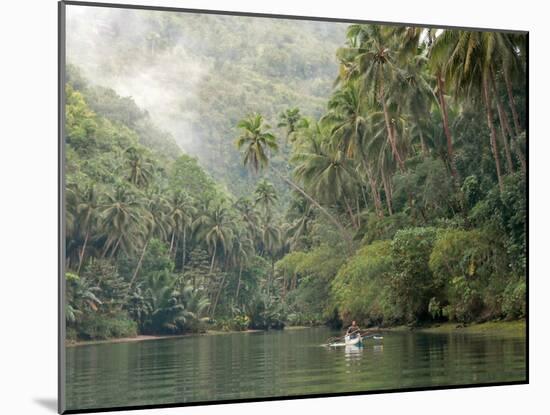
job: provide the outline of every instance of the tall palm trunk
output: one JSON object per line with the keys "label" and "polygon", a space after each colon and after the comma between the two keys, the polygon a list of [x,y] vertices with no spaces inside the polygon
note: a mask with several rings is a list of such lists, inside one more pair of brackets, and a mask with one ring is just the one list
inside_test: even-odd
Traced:
{"label": "tall palm trunk", "polygon": [[352,226],[357,229],[358,227],[357,223],[356,225],[355,217],[353,214],[353,212],[348,200],[347,199],[344,195],[344,202],[346,206],[346,209],[350,218]]}
{"label": "tall palm trunk", "polygon": [[132,277],[130,283],[130,287],[132,286],[135,280],[136,279],[142,264],[144,256],[146,252],[150,239],[150,235],[149,235],[143,247],[139,260]]}
{"label": "tall palm trunk", "polygon": [[182,270],[183,272],[184,268],[186,260],[186,228],[184,225],[183,232],[182,251]]}
{"label": "tall palm trunk", "polygon": [[517,155],[520,162],[521,170],[524,175],[526,174],[527,168],[525,156],[523,153],[522,149],[520,147],[518,142],[516,140],[515,145],[515,151]]}
{"label": "tall palm trunk", "polygon": [[271,166],[272,171],[282,180],[296,190],[315,206],[336,226],[344,240],[346,241],[348,249],[351,253],[352,247],[352,239],[350,235],[343,225],[332,215],[311,196],[306,192],[299,186],[292,181],[281,174]]}
{"label": "tall palm trunk", "polygon": [[[395,137],[387,106],[383,93],[381,93],[380,99],[382,103],[383,110],[388,139],[394,158],[397,162],[401,171],[405,171],[404,163],[398,151]],[[381,88],[382,92],[384,90]]]}
{"label": "tall palm trunk", "polygon": [[421,152],[423,156],[424,157],[428,157],[429,155],[428,149],[426,144],[425,141],[423,133],[421,129],[422,128],[419,128],[419,132],[421,147]]}
{"label": "tall palm trunk", "polygon": [[217,304],[219,300],[220,295],[225,283],[226,275],[226,273],[223,273],[222,281],[221,282],[216,294],[215,299],[212,306],[211,313],[211,318],[213,317],[216,309]]}
{"label": "tall palm trunk", "polygon": [[514,125],[516,136],[519,136],[521,131],[521,127],[518,114],[516,108],[516,103],[513,95],[512,84],[507,70],[504,70],[504,77],[509,101],[509,105],[512,113]]}
{"label": "tall palm trunk", "polygon": [[212,274],[214,266],[216,250],[216,246],[214,246],[214,248],[211,261],[209,273]]}
{"label": "tall palm trunk", "polygon": [[235,300],[238,304],[238,299],[241,283],[242,271],[243,267],[242,262],[240,262],[239,269],[238,282],[235,296]]}
{"label": "tall palm trunk", "polygon": [[282,291],[281,298],[283,302],[284,302],[286,298],[287,288],[287,280],[286,273],[287,272],[283,271],[283,276]]}
{"label": "tall palm trunk", "polygon": [[494,75],[492,67],[489,74],[492,88],[495,98],[501,133],[503,143],[505,152],[505,155],[509,172],[513,172],[514,170],[512,158],[509,144],[508,139],[506,132],[506,127],[505,123],[507,123],[506,115],[503,110],[498,93],[495,82]]}
{"label": "tall palm trunk", "polygon": [[388,212],[390,216],[393,214],[392,207],[392,197],[391,186],[389,182],[388,181],[387,175],[382,170],[382,179],[385,195],[386,193],[386,201],[388,209]]}
{"label": "tall palm trunk", "polygon": [[370,187],[377,216],[382,217],[383,215],[383,211],[382,204],[376,181],[370,169],[366,168],[367,181],[368,181]]}
{"label": "tall palm trunk", "polygon": [[485,101],[487,121],[490,132],[490,141],[495,162],[498,182],[500,192],[502,192],[504,187],[501,170],[500,162],[500,158],[497,145],[495,128],[493,122],[493,118],[491,104],[491,98],[488,84],[486,75],[483,75],[482,84],[484,101]]}
{"label": "tall palm trunk", "polygon": [[170,245],[169,251],[170,257],[172,257],[174,245],[175,235],[175,229],[172,233]]}
{"label": "tall palm trunk", "polygon": [[122,235],[120,235],[116,243],[112,249],[110,254],[109,257],[109,258],[113,258],[116,252],[117,251],[122,239]]}
{"label": "tall palm trunk", "polygon": [[360,208],[360,203],[359,199],[360,199],[358,194],[356,194],[356,206],[357,216],[356,214],[357,225],[358,229],[361,225],[361,221]]}
{"label": "tall palm trunk", "polygon": [[87,230],[84,241],[83,245],[79,254],[79,262],[77,270],[77,274],[81,273],[80,272],[81,266],[82,266],[86,248],[89,237],[89,230]]}
{"label": "tall palm trunk", "polygon": [[442,114],[444,131],[446,137],[447,147],[447,155],[449,160],[449,164],[452,176],[456,179],[456,169],[454,161],[454,153],[452,137],[451,132],[449,126],[449,122],[446,101],[444,95],[444,82],[443,80],[440,69],[437,73],[438,99]]}

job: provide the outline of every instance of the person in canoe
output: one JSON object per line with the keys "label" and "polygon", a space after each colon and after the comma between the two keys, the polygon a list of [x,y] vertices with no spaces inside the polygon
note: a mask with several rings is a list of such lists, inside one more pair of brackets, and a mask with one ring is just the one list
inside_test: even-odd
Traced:
{"label": "person in canoe", "polygon": [[346,335],[350,336],[350,339],[352,339],[359,335],[360,329],[356,323],[355,319],[354,321],[353,319],[351,326],[349,326],[346,332]]}

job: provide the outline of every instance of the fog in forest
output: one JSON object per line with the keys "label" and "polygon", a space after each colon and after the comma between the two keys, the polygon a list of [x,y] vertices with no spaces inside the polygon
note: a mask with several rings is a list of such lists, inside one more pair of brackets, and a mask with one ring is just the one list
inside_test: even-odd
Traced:
{"label": "fog in forest", "polygon": [[236,135],[235,125],[238,120],[253,111],[260,111],[276,126],[276,114],[290,107],[300,107],[305,115],[318,115],[324,107],[337,72],[335,49],[344,42],[346,25],[333,23],[151,11],[72,6],[67,10],[67,62],[78,67],[91,84],[113,88],[119,95],[132,97],[138,106],[147,110],[158,127],[169,132],[184,151],[197,156],[209,168],[219,164],[221,158],[236,161],[236,154],[230,146]]}

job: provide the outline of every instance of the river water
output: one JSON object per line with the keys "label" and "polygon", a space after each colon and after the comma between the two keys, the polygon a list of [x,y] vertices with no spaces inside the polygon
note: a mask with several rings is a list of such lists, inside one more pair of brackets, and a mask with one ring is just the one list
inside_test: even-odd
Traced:
{"label": "river water", "polygon": [[278,331],[195,336],[124,343],[86,345],[66,348],[67,366],[66,400],[67,409],[77,409],[253,398],[420,387],[518,381],[526,380],[526,351],[525,336],[512,336],[500,337],[490,333],[470,334],[455,332],[448,334],[434,334],[415,332],[401,332],[383,333],[383,340],[367,340],[363,348],[351,347],[328,348],[321,345],[333,334],[327,327]]}

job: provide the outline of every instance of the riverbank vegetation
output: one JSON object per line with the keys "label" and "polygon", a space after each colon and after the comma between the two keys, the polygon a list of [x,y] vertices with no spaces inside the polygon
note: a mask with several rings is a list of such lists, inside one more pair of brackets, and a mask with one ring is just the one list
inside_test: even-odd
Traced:
{"label": "riverbank vegetation", "polygon": [[238,164],[224,164],[229,180],[245,174],[247,186],[227,186],[216,169],[216,180],[195,158],[183,152],[148,112],[114,90],[91,84],[74,65],[68,68],[66,92],[66,309],[68,338],[87,340],[147,334],[177,334],[202,331],[209,327],[227,330],[276,329],[289,325],[327,324],[336,327],[355,319],[362,325],[413,325],[451,321],[460,323],[523,318],[526,312],[526,195],[527,147],[526,124],[526,40],[525,35],[352,24],[334,55],[338,65],[324,111],[316,116],[292,104],[276,114],[262,114],[260,109],[243,112],[224,136],[214,138]]}

